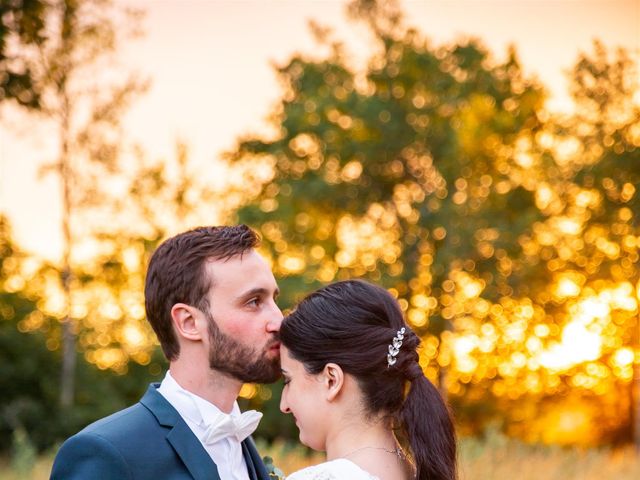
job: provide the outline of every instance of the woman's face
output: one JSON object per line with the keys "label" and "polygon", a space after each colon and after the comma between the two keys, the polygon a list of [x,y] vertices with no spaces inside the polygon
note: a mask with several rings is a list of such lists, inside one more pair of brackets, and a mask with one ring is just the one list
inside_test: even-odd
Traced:
{"label": "woman's face", "polygon": [[325,450],[326,433],[331,417],[328,411],[329,403],[326,399],[326,390],[322,374],[314,375],[307,373],[302,363],[292,358],[287,348],[282,344],[281,349],[281,367],[285,383],[280,404],[280,408],[283,413],[291,413],[294,417],[295,421],[300,433],[300,442],[313,449],[321,451]]}

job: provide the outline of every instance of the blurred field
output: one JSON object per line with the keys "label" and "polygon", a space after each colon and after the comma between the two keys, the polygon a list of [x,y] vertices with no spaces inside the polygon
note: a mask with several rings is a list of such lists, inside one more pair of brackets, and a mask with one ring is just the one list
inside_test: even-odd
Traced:
{"label": "blurred field", "polygon": [[[630,448],[616,451],[563,449],[558,447],[532,446],[498,435],[494,435],[486,440],[465,439],[460,444],[460,480],[502,480],[506,479],[531,480],[600,480],[605,479],[628,480],[640,480],[640,457]],[[274,458],[274,463],[287,474],[305,466],[320,462],[323,458],[319,455],[306,456],[304,451],[301,447],[291,448],[284,444],[275,444],[268,448],[260,449]]]}
{"label": "blurred field", "polygon": [[[610,479],[623,480],[636,480],[640,478],[640,455],[636,455],[631,448],[616,450],[581,450],[527,445],[494,433],[486,440],[466,439],[460,442],[460,480],[502,480],[512,478],[520,480],[594,480]],[[286,473],[323,461],[322,455],[310,453],[302,447],[281,442],[277,442],[269,446],[259,443],[260,452],[274,458],[275,465]],[[0,480],[44,480],[48,478],[53,455],[45,455],[32,462],[33,469],[29,471],[29,466],[13,463],[6,458],[0,461]]]}

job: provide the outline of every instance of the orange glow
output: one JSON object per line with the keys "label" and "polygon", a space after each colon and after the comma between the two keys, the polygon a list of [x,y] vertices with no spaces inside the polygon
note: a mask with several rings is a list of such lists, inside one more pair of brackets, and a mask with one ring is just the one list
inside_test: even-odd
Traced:
{"label": "orange glow", "polygon": [[562,298],[573,297],[578,296],[581,290],[581,286],[584,282],[584,276],[580,274],[567,273],[562,275],[561,275],[557,282],[554,293],[557,297]]}
{"label": "orange glow", "polygon": [[304,257],[301,255],[296,255],[292,253],[287,253],[287,254],[279,256],[278,263],[284,274],[294,274],[299,273],[305,269],[306,263]]}
{"label": "orange glow", "polygon": [[634,362],[634,353],[631,348],[625,347],[617,350],[613,356],[613,360],[616,365],[620,367],[626,367],[630,365]]}
{"label": "orange glow", "polygon": [[239,396],[246,399],[251,399],[256,396],[257,392],[257,387],[253,384],[243,384],[243,385],[239,393]]}
{"label": "orange glow", "polygon": [[[257,72],[256,65],[225,69],[226,55],[206,55],[217,62],[202,62],[203,39],[214,40],[211,45],[241,49],[253,40],[237,22],[225,21],[224,37],[165,35],[180,25],[190,25],[194,31],[220,32],[210,24],[236,10],[238,22],[248,17],[244,7],[200,4],[189,9],[164,1],[148,14],[163,26],[153,31],[154,40],[195,38],[175,50],[207,67],[206,73],[181,62],[181,68],[167,69],[167,56],[143,53],[149,68],[160,57],[163,74],[189,72],[190,86],[205,80],[205,90],[184,92],[184,78],[172,79],[184,95],[162,95],[129,131],[141,134],[149,127],[149,148],[174,134],[159,133],[157,120],[195,123],[167,126],[190,133],[206,128],[202,139],[193,138],[195,175],[211,171],[221,194],[228,186],[234,207],[259,198],[252,222],[270,219],[259,227],[276,278],[293,275],[294,295],[306,293],[308,284],[363,277],[390,288],[410,323],[422,337],[421,364],[433,379],[441,373],[450,394],[464,396],[490,390],[504,402],[532,394],[555,399],[574,391],[604,396],[629,383],[640,360],[636,332],[640,297],[636,177],[585,169],[577,176],[578,167],[599,161],[602,154],[630,155],[640,143],[638,124],[617,132],[614,123],[605,124],[601,133],[582,115],[573,129],[546,107],[527,105],[525,81],[515,66],[504,69],[500,83],[513,79],[513,93],[498,101],[484,89],[459,102],[457,93],[441,104],[428,81],[411,86],[402,74],[379,89],[350,58],[363,60],[370,45],[359,45],[343,59],[371,95],[363,103],[351,81],[339,86],[338,73],[319,74],[320,93],[295,97],[291,84],[281,92],[284,102],[269,112],[272,123],[256,127],[274,139],[273,148],[262,150],[250,141],[247,150],[229,154],[238,167],[225,170],[216,154],[229,148],[266,110],[264,85],[278,83],[266,59],[259,89],[243,83]],[[8,293],[32,290],[38,309],[18,321],[20,332],[44,331],[48,349],[60,349],[60,322],[68,313],[78,334],[78,347],[97,367],[123,372],[131,360],[147,364],[156,345],[145,315],[143,292],[145,262],[155,239],[151,236],[133,246],[86,242],[73,251],[78,272],[70,301],[62,293],[58,276],[49,274],[33,279],[11,259],[0,267],[15,270],[2,277]],[[544,440],[569,443],[592,438],[587,407],[555,410],[544,417]],[[387,134],[386,128],[399,120],[403,139],[419,130],[457,134],[452,157],[422,134],[396,149],[392,141],[374,151],[359,147]],[[346,203],[361,202],[355,209],[326,208],[322,198],[301,204],[299,184],[291,183],[307,173],[342,195]],[[281,30],[276,5],[252,5],[266,15],[259,23],[278,33],[268,38],[285,40],[285,55],[272,63],[284,65],[292,53],[289,27]],[[184,197],[213,211],[211,218],[229,220],[235,210],[187,188]],[[451,21],[468,21],[466,29],[485,28],[490,48],[486,65],[499,63],[493,31],[472,15],[455,15]],[[11,184],[10,205],[22,205],[15,218],[58,218],[48,212],[29,215],[30,203]],[[169,235],[197,218],[171,220],[173,212],[159,213],[160,230]],[[31,162],[7,145],[6,178],[17,178],[13,169]],[[243,385],[240,397],[266,399],[272,391],[253,385]],[[405,119],[386,106],[376,110],[386,97],[399,100],[409,111]],[[454,82],[466,80],[463,65],[443,64],[441,71],[450,69]],[[173,15],[193,15],[194,10],[215,8],[216,15],[200,15],[181,22]],[[117,249],[117,266],[102,276],[103,262]],[[428,21],[433,28],[446,27],[438,35],[448,38],[453,30],[447,22]],[[282,116],[292,121],[288,105],[299,106],[301,123],[280,121]],[[514,22],[524,15],[512,15],[502,39],[512,40]],[[390,69],[409,55],[394,47]],[[25,245],[55,236],[27,233]],[[593,24],[620,25],[610,15]],[[534,62],[526,61],[523,76],[536,71]],[[546,65],[552,49],[544,48],[540,65]],[[0,319],[17,313],[0,306]],[[333,2],[305,2],[310,9]],[[149,151],[149,156],[167,158],[166,152]],[[537,39],[541,30],[532,26],[528,34]],[[481,17],[489,23],[498,16],[489,13]],[[445,46],[431,60],[445,58]],[[545,42],[566,49],[565,41]],[[286,216],[304,204],[308,210]],[[248,56],[230,55],[237,64]],[[246,51],[262,49],[260,40]],[[544,27],[553,37],[560,29]],[[562,32],[562,40],[578,30]],[[367,108],[351,112],[348,105]],[[279,97],[275,87],[267,97]],[[520,113],[534,111],[529,120]],[[247,112],[247,105],[263,110]],[[180,115],[182,107],[194,115]],[[633,99],[640,106],[640,92]]]}
{"label": "orange glow", "polygon": [[562,341],[553,345],[550,349],[542,352],[539,357],[540,364],[549,369],[558,371],[567,369],[574,365],[584,362],[598,359],[601,353],[602,345],[602,339],[599,335],[588,330],[582,322],[572,322],[564,327],[562,334]]}
{"label": "orange glow", "polygon": [[123,330],[123,335],[125,343],[129,346],[133,348],[140,348],[146,344],[146,340],[144,335],[137,325],[130,324],[125,326]]}
{"label": "orange glow", "polygon": [[336,238],[339,249],[335,259],[340,267],[345,268],[361,265],[367,269],[375,269],[376,262],[380,260],[388,264],[394,263],[399,256],[401,247],[398,236],[398,232],[395,228],[396,217],[392,212],[377,204],[372,204],[365,216],[358,218],[346,215],[339,220],[336,229]]}

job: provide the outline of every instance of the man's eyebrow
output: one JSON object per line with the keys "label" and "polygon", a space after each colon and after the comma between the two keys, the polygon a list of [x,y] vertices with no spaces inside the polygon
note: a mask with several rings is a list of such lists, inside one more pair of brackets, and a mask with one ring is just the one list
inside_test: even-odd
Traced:
{"label": "man's eyebrow", "polygon": [[[265,288],[261,287],[256,287],[245,292],[238,296],[239,299],[247,298],[252,296],[259,295],[269,295],[269,290]],[[274,291],[274,296],[278,296],[280,292],[280,291],[277,287]]]}

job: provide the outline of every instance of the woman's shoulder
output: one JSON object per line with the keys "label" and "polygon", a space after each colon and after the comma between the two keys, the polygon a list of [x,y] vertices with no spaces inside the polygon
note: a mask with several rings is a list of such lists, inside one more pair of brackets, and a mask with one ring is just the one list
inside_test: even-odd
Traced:
{"label": "woman's shoulder", "polygon": [[343,459],[338,459],[326,462],[300,470],[286,477],[286,480],[376,480],[380,479],[371,475],[349,460]]}

